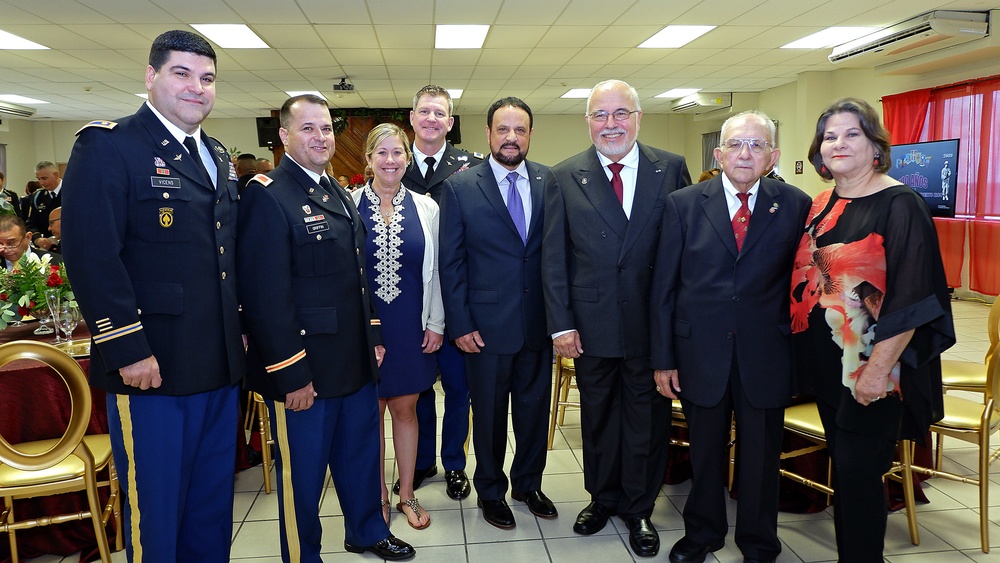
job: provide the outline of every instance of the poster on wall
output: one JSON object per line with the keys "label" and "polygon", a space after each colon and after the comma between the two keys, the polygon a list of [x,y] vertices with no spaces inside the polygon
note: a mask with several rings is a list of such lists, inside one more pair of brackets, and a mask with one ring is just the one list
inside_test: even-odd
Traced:
{"label": "poster on wall", "polygon": [[954,217],[957,179],[959,139],[952,139],[919,143],[892,145],[891,150],[891,167],[888,174],[900,182],[912,188],[923,197],[932,215],[936,217]]}

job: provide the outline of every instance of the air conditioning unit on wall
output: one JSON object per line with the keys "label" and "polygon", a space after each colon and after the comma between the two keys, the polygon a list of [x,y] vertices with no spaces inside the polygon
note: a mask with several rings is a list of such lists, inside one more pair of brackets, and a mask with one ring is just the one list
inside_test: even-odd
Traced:
{"label": "air conditioning unit on wall", "polygon": [[698,114],[728,108],[732,106],[732,93],[714,93],[698,92],[671,102],[671,111],[677,113],[691,113]]}
{"label": "air conditioning unit on wall", "polygon": [[840,64],[863,58],[859,63],[865,66],[870,66],[872,62],[883,64],[943,49],[985,37],[989,31],[989,12],[932,11],[835,47],[828,57],[831,63]]}

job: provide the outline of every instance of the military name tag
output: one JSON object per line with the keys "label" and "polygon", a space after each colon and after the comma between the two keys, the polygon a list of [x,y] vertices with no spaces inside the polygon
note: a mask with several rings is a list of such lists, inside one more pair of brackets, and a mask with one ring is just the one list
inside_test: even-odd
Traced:
{"label": "military name tag", "polygon": [[328,222],[324,221],[312,224],[308,224],[306,227],[309,234],[320,233],[318,232],[328,231],[330,228]]}
{"label": "military name tag", "polygon": [[155,176],[151,178],[151,184],[153,188],[158,188],[181,189],[181,183],[179,178],[169,177],[165,178]]}

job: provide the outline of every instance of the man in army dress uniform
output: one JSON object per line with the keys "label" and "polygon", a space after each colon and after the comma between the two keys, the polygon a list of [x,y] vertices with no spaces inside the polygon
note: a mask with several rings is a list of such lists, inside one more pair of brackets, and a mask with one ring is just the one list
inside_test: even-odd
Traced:
{"label": "man in army dress uniform", "polygon": [[94,121],[80,130],[68,164],[63,202],[63,253],[80,307],[92,333],[90,384],[106,390],[109,430],[123,498],[125,544],[129,561],[174,561],[229,562],[232,528],[237,390],[245,362],[236,292],[234,241],[237,197],[236,176],[225,146],[202,132],[200,126],[212,109],[215,97],[216,55],[211,45],[197,34],[176,30],[163,33],[153,41],[145,77],[148,100],[135,114],[115,122]]}

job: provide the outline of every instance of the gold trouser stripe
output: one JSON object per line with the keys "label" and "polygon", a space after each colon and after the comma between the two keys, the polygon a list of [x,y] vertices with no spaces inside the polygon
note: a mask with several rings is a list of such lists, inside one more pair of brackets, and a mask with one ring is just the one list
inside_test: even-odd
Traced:
{"label": "gold trouser stripe", "polygon": [[288,552],[291,563],[299,563],[301,557],[300,544],[295,513],[294,492],[292,482],[292,469],[290,461],[290,455],[284,402],[273,401],[277,433],[276,441],[281,457],[282,500]]}
{"label": "gold trouser stripe", "polygon": [[137,483],[132,423],[130,409],[130,396],[123,394],[117,394],[116,399],[123,438],[123,442],[127,460],[126,473],[128,477],[127,483],[128,489],[128,499],[130,510],[130,533],[133,552],[133,561],[141,562],[143,558],[140,530],[140,512],[138,500]]}

